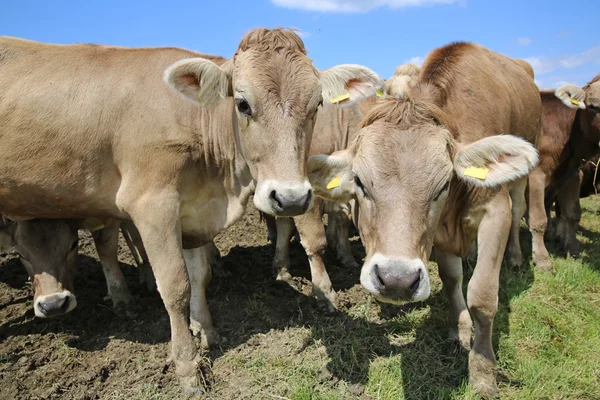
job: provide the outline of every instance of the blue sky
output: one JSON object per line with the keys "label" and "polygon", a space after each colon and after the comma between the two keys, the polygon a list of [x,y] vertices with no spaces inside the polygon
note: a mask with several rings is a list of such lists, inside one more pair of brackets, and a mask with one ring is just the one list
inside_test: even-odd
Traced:
{"label": "blue sky", "polygon": [[512,0],[504,1],[480,0],[275,0],[241,1],[237,0],[172,2],[164,1],[23,1],[5,0],[0,8],[0,34],[53,43],[92,43],[128,46],[175,46],[228,57],[232,55],[244,33],[251,28],[285,26],[301,29],[310,56],[321,69],[342,63],[355,63],[367,65],[386,78],[392,74],[395,67],[410,60],[421,62],[430,50],[456,40],[473,41],[506,55],[528,59],[534,67],[538,84],[546,89],[567,82],[583,85],[600,71],[600,6],[597,0],[583,0],[576,2],[553,0]]}

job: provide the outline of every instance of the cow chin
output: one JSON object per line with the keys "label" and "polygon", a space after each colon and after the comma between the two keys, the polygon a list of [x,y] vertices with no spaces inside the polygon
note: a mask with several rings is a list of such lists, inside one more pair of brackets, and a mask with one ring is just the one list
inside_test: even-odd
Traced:
{"label": "cow chin", "polygon": [[36,298],[34,304],[34,312],[36,317],[43,318],[53,317],[65,314],[76,308],[77,304],[76,296],[71,292],[67,290],[63,290],[63,291],[50,294],[51,295],[41,295]]}
{"label": "cow chin", "polygon": [[425,300],[430,296],[431,289],[429,276],[425,265],[421,259],[408,259],[387,257],[379,253],[375,253],[362,267],[360,280],[362,287],[379,300],[387,303],[400,304]]}
{"label": "cow chin", "polygon": [[304,213],[310,208],[313,198],[312,188],[309,182],[306,180],[299,183],[285,183],[275,180],[270,179],[258,183],[254,196],[254,204],[260,211],[274,216],[285,217],[293,217]]}

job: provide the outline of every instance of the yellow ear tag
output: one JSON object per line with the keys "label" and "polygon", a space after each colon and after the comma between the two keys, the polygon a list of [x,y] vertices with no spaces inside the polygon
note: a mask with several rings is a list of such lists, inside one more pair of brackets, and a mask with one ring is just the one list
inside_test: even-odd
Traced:
{"label": "yellow ear tag", "polygon": [[332,105],[333,104],[339,103],[350,98],[349,92],[346,92],[346,93],[332,98],[331,101]]}
{"label": "yellow ear tag", "polygon": [[470,166],[466,168],[464,172],[464,176],[468,176],[476,178],[481,180],[485,180],[489,171],[490,170],[486,167],[476,167]]}
{"label": "yellow ear tag", "polygon": [[326,189],[328,189],[329,190],[340,186],[341,185],[341,181],[340,177],[335,177],[327,184]]}
{"label": "yellow ear tag", "polygon": [[384,93],[383,92],[382,90],[377,90],[376,92],[376,96],[378,97],[382,97]]}
{"label": "yellow ear tag", "polygon": [[582,103],[578,100],[573,98],[571,99],[571,103],[577,106],[578,106]]}

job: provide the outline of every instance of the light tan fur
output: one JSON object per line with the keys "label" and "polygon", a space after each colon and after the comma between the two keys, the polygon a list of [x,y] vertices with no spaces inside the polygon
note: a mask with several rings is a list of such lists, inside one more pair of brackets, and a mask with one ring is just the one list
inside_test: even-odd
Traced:
{"label": "light tan fur", "polygon": [[[246,35],[231,60],[173,48],[139,49],[85,45],[50,45],[12,38],[0,38],[0,147],[4,150],[0,166],[0,211],[16,219],[101,217],[133,220],[138,229],[154,271],[158,288],[170,317],[173,360],[183,385],[195,387],[198,383],[195,371],[198,353],[188,326],[190,283],[181,247],[197,248],[211,241],[215,235],[240,219],[252,191],[259,210],[276,215],[295,215],[305,211],[312,201],[305,165],[316,109],[325,93],[338,95],[327,83],[334,80],[338,86],[345,78],[349,87],[360,86],[362,91],[351,91],[350,101],[360,101],[362,92],[375,92],[384,84],[369,69],[344,66],[330,69],[325,83],[308,58],[302,41],[295,33],[284,29],[258,29]],[[220,101],[207,101],[214,107],[202,108],[185,101],[161,80],[166,69],[179,62],[167,77],[184,94],[199,90],[200,97],[193,100],[200,104],[207,96],[222,97],[224,87],[231,87],[233,96]],[[251,116],[244,114],[238,107],[242,99],[252,108]],[[197,298],[204,297],[207,282],[203,281]],[[206,74],[212,75],[205,91],[201,87]],[[203,271],[207,266],[186,266]],[[208,279],[211,274],[201,273],[201,279]]]}

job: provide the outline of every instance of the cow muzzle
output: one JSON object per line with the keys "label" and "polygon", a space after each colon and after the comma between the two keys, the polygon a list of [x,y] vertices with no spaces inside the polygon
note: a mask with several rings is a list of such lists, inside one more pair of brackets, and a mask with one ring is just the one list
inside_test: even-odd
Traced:
{"label": "cow muzzle", "polygon": [[34,312],[37,317],[44,318],[58,316],[72,311],[77,306],[76,296],[68,290],[63,291],[47,295],[38,296],[34,303]]}
{"label": "cow muzzle", "polygon": [[381,301],[393,303],[400,303],[420,301],[428,298],[431,292],[429,276],[425,265],[421,259],[408,259],[387,257],[378,253],[371,257],[369,261],[364,264],[361,273],[361,283],[363,287]]}
{"label": "cow muzzle", "polygon": [[254,202],[257,208],[261,211],[271,215],[283,217],[293,217],[304,213],[308,210],[312,203],[313,197],[312,188],[308,180],[298,184],[286,184],[273,180],[268,180],[258,184],[254,197]]}

